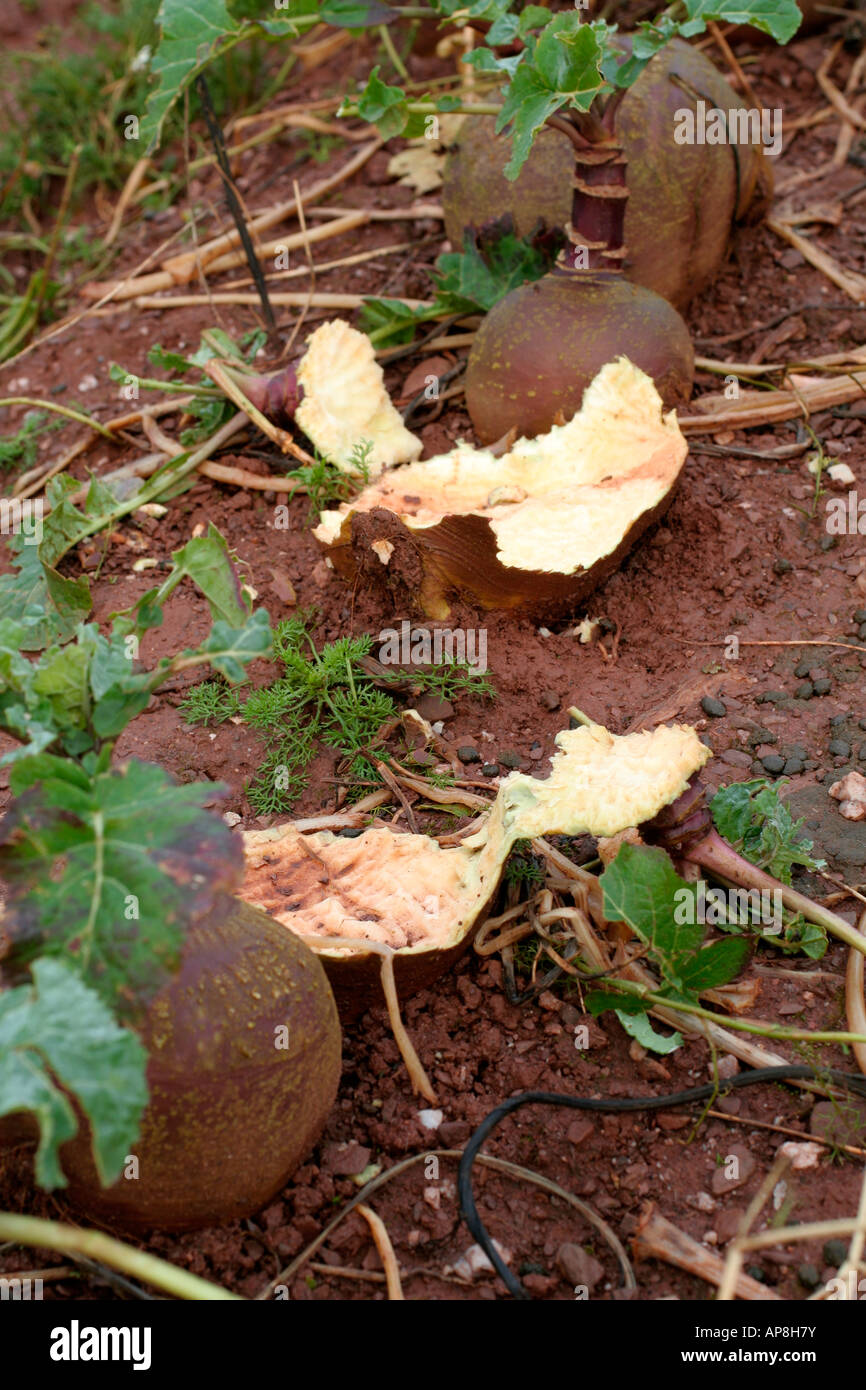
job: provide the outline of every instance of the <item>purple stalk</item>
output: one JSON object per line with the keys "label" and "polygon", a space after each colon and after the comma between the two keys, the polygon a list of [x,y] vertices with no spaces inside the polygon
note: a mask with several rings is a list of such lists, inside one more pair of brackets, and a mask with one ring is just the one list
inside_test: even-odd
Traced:
{"label": "purple stalk", "polygon": [[286,429],[292,424],[295,412],[303,396],[303,387],[298,383],[294,364],[290,364],[272,376],[254,375],[236,376],[236,380],[253,405],[275,426]]}
{"label": "purple stalk", "polygon": [[612,128],[617,102],[599,118],[594,112],[559,114],[549,117],[547,124],[567,135],[572,143],[575,162],[571,221],[566,230],[568,244],[562,254],[559,273],[578,274],[582,271],[606,270],[614,273],[621,272],[626,253],[624,242],[624,224],[628,195],[626,180],[627,163],[621,144]]}

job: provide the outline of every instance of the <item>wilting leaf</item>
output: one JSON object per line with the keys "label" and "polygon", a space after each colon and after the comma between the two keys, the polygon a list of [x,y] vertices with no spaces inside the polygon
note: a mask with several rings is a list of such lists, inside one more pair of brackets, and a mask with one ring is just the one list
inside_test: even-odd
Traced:
{"label": "wilting leaf", "polygon": [[646,1013],[628,1013],[621,1008],[616,1008],[617,1015],[626,1033],[637,1040],[643,1047],[660,1055],[668,1055],[679,1048],[683,1041],[682,1035],[676,1031],[669,1035],[662,1035],[656,1031]]}
{"label": "wilting leaf", "polygon": [[12,944],[11,961],[16,965],[38,956],[60,955],[124,1016],[133,1018],[178,965],[186,926],[206,913],[219,893],[233,889],[242,871],[242,848],[223,821],[201,809],[225,790],[214,784],[177,785],[158,767],[131,759],[124,767],[84,777],[78,765],[45,756],[16,765],[11,784],[16,797],[4,821],[0,843],[0,870],[12,889],[4,921]]}

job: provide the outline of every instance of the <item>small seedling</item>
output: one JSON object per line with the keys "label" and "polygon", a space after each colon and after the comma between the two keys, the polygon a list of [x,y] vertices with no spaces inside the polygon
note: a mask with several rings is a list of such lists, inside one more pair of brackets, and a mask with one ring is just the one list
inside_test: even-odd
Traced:
{"label": "small seedling", "polygon": [[[377,685],[361,663],[372,652],[373,640],[368,634],[341,638],[318,649],[309,631],[310,615],[302,613],[279,623],[274,631],[273,658],[282,668],[282,676],[271,685],[252,692],[242,703],[236,691],[211,681],[192,689],[180,708],[188,722],[206,724],[238,717],[260,732],[265,744],[265,758],[248,789],[249,801],[258,814],[287,812],[306,788],[311,762],[322,743],[336,750],[347,763],[345,778],[349,784],[380,784],[380,779],[367,753],[383,726],[399,714],[395,700]],[[447,699],[471,692],[489,697],[494,689],[484,675],[475,675],[470,667],[456,663],[442,663],[425,671],[413,672],[413,682],[420,691],[434,691]]]}

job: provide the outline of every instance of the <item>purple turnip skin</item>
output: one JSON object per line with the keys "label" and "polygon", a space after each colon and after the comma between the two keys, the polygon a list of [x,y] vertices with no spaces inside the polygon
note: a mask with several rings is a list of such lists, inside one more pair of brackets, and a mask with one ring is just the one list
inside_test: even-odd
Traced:
{"label": "purple turnip skin", "polygon": [[480,441],[490,444],[513,428],[520,437],[545,433],[561,418],[568,420],[580,409],[586,388],[605,364],[623,355],[652,379],[666,408],[683,405],[690,397],[694,373],[694,354],[687,327],[677,311],[662,296],[626,280],[622,270],[628,253],[623,239],[628,198],[627,161],[615,124],[626,91],[616,91],[599,110],[561,112],[547,120],[570,144],[573,161],[571,218],[565,229],[566,244],[553,271],[536,282],[517,287],[496,304],[483,321],[470,351],[466,376],[466,404]]}
{"label": "purple turnip skin", "polygon": [[240,383],[244,392],[253,405],[275,426],[285,429],[291,427],[295,412],[303,397],[303,388],[297,380],[296,365],[290,364],[278,372],[270,376],[257,375],[244,377]]}
{"label": "purple turnip skin", "polygon": [[513,427],[519,436],[534,437],[547,432],[558,421],[571,419],[581,407],[585,390],[605,364],[622,355],[652,378],[667,409],[685,404],[691,393],[694,365],[693,347],[683,320],[666,300],[610,271],[564,271],[555,271],[506,295],[486,316],[477,332],[466,369],[466,403],[480,442],[492,443]]}
{"label": "purple turnip skin", "polygon": [[150,1003],[139,1031],[149,1055],[147,1074],[150,1098],[133,1151],[141,1164],[137,1181],[122,1177],[109,1188],[101,1187],[93,1161],[87,1124],[60,1151],[69,1185],[61,1198],[88,1218],[126,1230],[190,1230],[250,1216],[268,1204],[309,1154],[324,1127],[337,1092],[341,1061],[341,1034],[335,1002],[320,960],[295,934],[250,904],[223,894],[205,920],[189,927],[179,971]]}
{"label": "purple turnip skin", "polygon": [[[760,147],[678,145],[675,140],[676,110],[696,107],[697,99],[724,110],[749,106],[703,53],[676,39],[661,51],[622,100],[613,127],[628,162],[629,199],[624,210],[625,274],[628,279],[658,293],[680,310],[712,280],[724,260],[733,223],[759,220],[770,200],[773,168]],[[443,190],[446,233],[455,250],[462,245],[465,226],[481,225],[511,211],[518,235],[528,235],[542,218],[549,228],[563,225],[571,212],[572,149],[561,128],[542,128],[517,180],[509,183],[503,172],[510,150],[508,139],[494,132],[494,117],[472,116],[465,120],[447,162]]]}

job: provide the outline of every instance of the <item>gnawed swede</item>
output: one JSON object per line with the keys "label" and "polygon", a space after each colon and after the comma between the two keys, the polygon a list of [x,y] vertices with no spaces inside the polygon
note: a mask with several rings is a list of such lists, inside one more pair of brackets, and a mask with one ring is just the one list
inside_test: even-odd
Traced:
{"label": "gnawed swede", "polygon": [[89,1218],[125,1229],[192,1229],[250,1215],[267,1203],[303,1161],[318,1138],[334,1100],[340,1073],[341,1037],[335,1004],[326,976],[317,958],[292,932],[246,902],[225,895],[206,920],[189,929],[180,971],[151,1002],[140,1032],[149,1054],[147,1077],[151,1095],[134,1153],[139,1166],[106,1190],[98,1184],[86,1123],[60,1153],[69,1185],[61,1195]]}
{"label": "gnawed swede", "polygon": [[[658,54],[623,99],[614,125],[628,163],[629,200],[625,217],[626,277],[682,307],[710,282],[724,259],[733,222],[760,217],[772,190],[772,171],[761,147],[675,143],[676,111],[696,108],[698,99],[727,111],[748,105],[702,53],[676,39]],[[508,137],[494,134],[494,117],[467,117],[446,165],[443,193],[446,233],[456,249],[462,245],[464,227],[479,226],[511,211],[519,235],[530,233],[540,217],[551,227],[562,226],[570,217],[574,160],[569,143],[557,130],[542,129],[517,180],[509,183],[503,172],[511,151]]]}
{"label": "gnawed swede", "polygon": [[536,778],[516,771],[503,780],[481,826],[458,846],[442,848],[428,835],[393,832],[384,826],[371,826],[350,841],[326,831],[305,835],[289,824],[244,834],[247,874],[241,891],[247,901],[259,904],[312,944],[328,972],[342,1017],[348,1021],[381,999],[380,966],[382,948],[392,953],[397,988],[402,999],[428,985],[450,967],[469,944],[484,919],[515,841],[548,834],[611,835],[650,817],[674,800],[711,755],[692,727],[673,725],[616,737],[597,725],[559,733],[548,777]]}
{"label": "gnawed swede", "polygon": [[659,396],[649,377],[624,358],[606,365],[587,389],[581,410],[569,422],[535,438],[519,439],[503,457],[459,443],[449,454],[389,470],[350,500],[324,512],[314,533],[337,571],[351,583],[384,589],[395,609],[419,606],[431,617],[445,619],[455,592],[487,608],[519,609],[541,618],[571,613],[622,561],[641,535],[668,508],[688,450],[673,414],[663,415]]}
{"label": "gnawed swede", "polygon": [[[273,424],[284,431],[294,422],[326,458],[345,472],[358,472],[355,450],[360,443],[370,446],[364,465],[369,474],[375,475],[383,468],[419,458],[422,442],[405,427],[385,388],[383,369],[377,361],[371,339],[341,319],[324,322],[309,337],[304,355],[272,376],[232,372],[232,379],[251,403]],[[227,363],[219,363],[220,371],[226,376]]]}
{"label": "gnawed swede", "polygon": [[586,388],[604,366],[622,353],[652,379],[666,408],[678,406],[689,400],[694,372],[694,352],[684,321],[665,299],[610,272],[555,272],[510,292],[487,314],[478,331],[469,356],[466,375],[466,404],[481,442],[492,443],[513,428],[521,436],[533,437],[549,430],[559,415],[569,420],[580,408]]}

